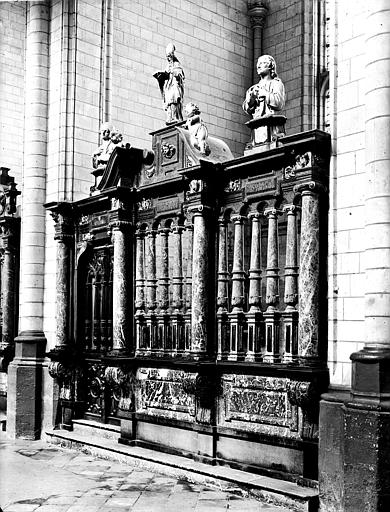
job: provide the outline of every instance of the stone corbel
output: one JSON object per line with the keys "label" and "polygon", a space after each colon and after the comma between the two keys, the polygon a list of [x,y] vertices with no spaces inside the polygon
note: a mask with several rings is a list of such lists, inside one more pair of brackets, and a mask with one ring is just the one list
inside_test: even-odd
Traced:
{"label": "stone corbel", "polygon": [[303,439],[313,439],[318,437],[318,421],[319,407],[320,393],[317,387],[313,382],[303,381],[289,381],[287,384],[287,396],[291,405],[300,407],[302,411],[302,422],[300,434]]}
{"label": "stone corbel", "polygon": [[136,385],[136,378],[134,373],[132,370],[122,366],[110,366],[105,368],[105,379],[108,385],[115,390],[119,391],[120,398],[118,407],[120,411],[127,412],[132,412],[134,409],[134,400]]}
{"label": "stone corbel", "polygon": [[49,374],[52,378],[56,380],[60,388],[60,399],[71,400],[74,398],[73,393],[74,386],[73,385],[73,380],[74,372],[72,368],[68,365],[64,363],[57,361],[53,361],[49,363],[48,368]]}

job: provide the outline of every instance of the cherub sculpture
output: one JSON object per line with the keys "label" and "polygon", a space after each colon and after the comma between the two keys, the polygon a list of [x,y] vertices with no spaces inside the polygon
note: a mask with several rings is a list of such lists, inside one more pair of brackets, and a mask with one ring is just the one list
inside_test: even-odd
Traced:
{"label": "cherub sculpture", "polygon": [[158,72],[153,75],[158,81],[164,104],[164,109],[166,112],[166,123],[167,125],[182,121],[183,120],[182,111],[184,92],[184,84],[185,78],[184,71],[175,55],[175,46],[171,43],[166,46],[166,56],[168,64],[165,70],[166,71]]}
{"label": "cherub sculpture", "polygon": [[193,146],[206,156],[210,154],[210,148],[207,142],[208,136],[208,131],[206,126],[202,120],[200,115],[201,113],[198,106],[190,101],[185,107],[185,113],[187,117],[186,126],[189,131],[190,135],[190,141]]}
{"label": "cherub sculpture", "polygon": [[93,154],[92,159],[92,164],[94,169],[100,169],[105,167],[115,147],[120,146],[124,146],[122,142],[123,138],[122,134],[114,128],[112,124],[106,122],[101,125],[100,134],[101,132],[102,143]]}

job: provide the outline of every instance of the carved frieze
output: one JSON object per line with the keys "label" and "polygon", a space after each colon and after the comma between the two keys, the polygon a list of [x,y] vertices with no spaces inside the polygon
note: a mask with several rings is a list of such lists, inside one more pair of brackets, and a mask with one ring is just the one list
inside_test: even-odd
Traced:
{"label": "carved frieze", "polygon": [[298,427],[298,418],[297,407],[293,406],[288,399],[287,392],[287,387],[288,379],[271,377],[238,375],[224,375],[222,379],[224,402],[224,421],[229,422],[240,423],[244,429],[255,429],[254,425],[264,425],[270,427],[286,427],[292,431],[296,431]]}
{"label": "carved frieze", "polygon": [[263,178],[259,180],[248,181],[245,188],[247,196],[254,195],[259,196],[266,195],[270,195],[271,192],[276,194],[277,190],[277,177],[271,177],[267,178]]}
{"label": "carved frieze", "polygon": [[146,412],[151,415],[175,417],[179,413],[186,413],[187,418],[195,416],[195,396],[190,391],[195,388],[196,373],[189,373],[179,370],[155,369],[146,368],[137,370],[137,379],[139,382],[139,387],[137,391],[137,410],[140,412]]}

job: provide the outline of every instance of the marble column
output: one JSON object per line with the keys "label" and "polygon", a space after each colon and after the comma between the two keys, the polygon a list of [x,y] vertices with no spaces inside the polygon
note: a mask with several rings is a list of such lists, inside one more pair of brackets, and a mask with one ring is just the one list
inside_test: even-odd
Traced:
{"label": "marble column", "polygon": [[301,192],[302,200],[300,247],[300,260],[299,264],[300,270],[298,283],[299,293],[299,315],[298,338],[298,356],[303,362],[316,363],[319,353],[319,310],[320,240],[319,236],[320,220],[319,194],[325,190],[321,184],[312,181],[295,187],[295,192]]}
{"label": "marble column", "polygon": [[183,312],[183,265],[182,261],[183,257],[182,250],[182,235],[184,227],[176,224],[172,229],[173,246],[172,255],[173,266],[172,273],[172,281],[171,285],[172,289],[172,303],[171,303],[173,310],[171,315],[172,329],[172,349],[176,355],[184,350],[184,335]]}
{"label": "marble column", "polygon": [[185,292],[185,302],[186,300],[185,309],[184,321],[185,323],[185,352],[189,351],[191,347],[191,321],[192,315],[191,311],[192,305],[192,268],[193,246],[193,227],[192,223],[186,222],[186,231],[188,243],[187,246],[187,262],[186,269]]}
{"label": "marble column", "polygon": [[208,316],[209,272],[209,233],[207,223],[207,217],[211,211],[210,207],[203,205],[188,208],[189,212],[193,214],[193,247],[192,260],[193,264],[192,269],[192,301],[191,348],[191,352],[194,358],[201,358],[206,354],[208,339]]}
{"label": "marble column", "polygon": [[2,236],[1,234],[3,251],[1,269],[1,278],[0,282],[1,288],[1,307],[2,319],[0,349],[1,359],[0,369],[5,370],[13,356],[15,331],[16,281],[17,260],[16,256],[18,248],[17,244],[18,240],[19,219],[4,219],[1,226]]}
{"label": "marble column", "polygon": [[147,244],[146,251],[146,302],[147,308],[146,321],[149,338],[149,342],[151,350],[152,351],[156,350],[157,338],[156,311],[157,305],[156,294],[157,290],[156,267],[156,237],[157,231],[152,229],[146,232],[146,240]]}
{"label": "marble column", "polygon": [[268,9],[264,2],[257,0],[253,0],[248,3],[248,13],[250,20],[253,32],[253,74],[252,79],[253,83],[257,81],[257,73],[256,71],[258,58],[262,55],[262,38],[263,30]]}
{"label": "marble column", "polygon": [[72,225],[68,218],[60,213],[53,215],[56,221],[55,236],[54,238],[57,242],[56,269],[56,339],[55,350],[65,350],[70,343],[70,311],[71,289],[71,259],[73,240],[73,234]]}
{"label": "marble column", "polygon": [[232,284],[232,294],[231,298],[232,310],[229,315],[230,325],[230,348],[228,358],[230,360],[236,360],[239,355],[242,355],[243,351],[245,317],[244,313],[245,301],[245,284],[246,274],[244,270],[244,221],[246,221],[246,217],[239,215],[234,215],[230,218],[234,224],[234,242],[233,253]]}
{"label": "marble column", "polygon": [[163,228],[158,231],[160,239],[159,277],[158,278],[158,303],[160,310],[157,318],[158,320],[158,348],[162,351],[170,351],[172,348],[172,343],[169,326],[169,318],[168,314],[169,310],[169,289],[170,285],[169,270],[169,238],[171,230],[168,228]]}
{"label": "marble column", "polygon": [[260,356],[261,346],[261,281],[262,277],[261,262],[261,214],[254,212],[247,215],[252,224],[251,245],[249,277],[249,298],[248,302],[249,308],[249,313],[247,314],[248,324],[248,340],[245,359],[251,362]]}
{"label": "marble column", "polygon": [[147,351],[151,349],[149,345],[150,341],[151,340],[145,339],[144,325],[145,307],[145,253],[144,249],[145,239],[145,230],[137,230],[136,235],[136,265],[135,288],[135,310],[136,332],[136,348],[137,350]]}
{"label": "marble column", "polygon": [[120,355],[126,352],[132,353],[135,347],[132,344],[132,290],[131,284],[132,274],[132,261],[131,240],[130,236],[132,225],[129,221],[120,220],[114,221],[111,225],[114,254],[113,259],[113,345],[110,355]]}
{"label": "marble column", "polygon": [[223,218],[218,221],[219,229],[218,256],[217,289],[217,301],[218,343],[218,351],[217,358],[220,360],[228,354],[229,350],[229,326],[228,321],[229,291],[228,253],[227,243],[228,221]]}
{"label": "marble column", "polygon": [[22,210],[20,282],[20,315],[19,334],[15,341],[15,359],[10,363],[8,373],[7,428],[8,435],[12,438],[19,437],[33,439],[40,437],[41,421],[41,401],[40,390],[46,342],[43,327],[44,275],[45,259],[45,225],[46,213],[43,206],[46,198],[47,121],[48,117],[48,45],[50,5],[48,1],[27,2],[26,41],[26,60],[25,83],[27,84],[25,96],[25,117]]}
{"label": "marble column", "polygon": [[283,360],[287,362],[292,360],[297,354],[297,347],[298,335],[297,331],[298,313],[296,307],[298,300],[298,272],[297,249],[298,236],[297,229],[297,206],[291,204],[284,207],[287,217],[286,257],[285,268],[285,289],[284,294],[285,310],[283,314],[284,342],[284,351]]}
{"label": "marble column", "polygon": [[265,350],[263,360],[269,362],[274,362],[279,360],[279,323],[280,317],[279,308],[279,261],[278,216],[281,212],[275,208],[268,208],[264,213],[268,218],[267,262],[266,275],[266,301],[267,309],[264,314],[265,326]]}

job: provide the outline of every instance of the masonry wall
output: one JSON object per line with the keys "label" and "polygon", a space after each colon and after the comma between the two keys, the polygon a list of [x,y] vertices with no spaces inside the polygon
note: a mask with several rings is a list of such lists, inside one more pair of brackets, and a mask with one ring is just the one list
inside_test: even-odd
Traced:
{"label": "masonry wall", "polygon": [[11,169],[10,174],[15,177],[19,190],[22,186],[24,112],[24,61],[26,26],[26,2],[20,2],[16,4],[12,2],[0,2],[0,9],[0,165]]}
{"label": "masonry wall", "polygon": [[263,53],[272,55],[276,59],[278,75],[284,83],[286,91],[286,107],[285,111],[287,119],[286,130],[288,134],[296,133],[317,127],[317,122],[315,96],[315,91],[318,84],[318,65],[317,60],[320,49],[317,43],[317,2],[310,0],[274,0],[268,3],[269,9],[265,22],[263,33]]}
{"label": "masonry wall", "polygon": [[333,65],[330,70],[331,126],[333,156],[331,163],[329,229],[329,337],[328,354],[331,382],[333,386],[350,386],[351,378],[351,365],[349,357],[351,353],[361,349],[364,341],[364,244],[365,142],[365,110],[364,99],[365,77],[365,41],[364,37],[367,12],[367,3],[361,0],[350,2],[338,0],[329,12],[331,32],[330,60]]}

